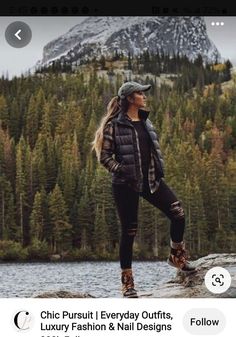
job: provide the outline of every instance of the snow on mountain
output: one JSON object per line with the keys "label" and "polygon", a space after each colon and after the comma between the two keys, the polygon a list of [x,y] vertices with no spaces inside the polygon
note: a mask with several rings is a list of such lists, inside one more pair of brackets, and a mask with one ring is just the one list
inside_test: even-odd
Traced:
{"label": "snow on mountain", "polygon": [[137,55],[146,50],[154,52],[163,50],[166,53],[173,53],[185,54],[191,59],[195,59],[200,53],[204,60],[213,61],[222,59],[215,45],[208,37],[205,22],[202,17],[181,17],[90,17],[72,28],[66,33],[58,38],[50,42],[44,47],[43,54],[43,58],[40,64],[46,64],[55,59],[64,59],[70,62],[78,62],[96,57],[113,55],[116,51],[128,55],[129,51],[133,55]]}

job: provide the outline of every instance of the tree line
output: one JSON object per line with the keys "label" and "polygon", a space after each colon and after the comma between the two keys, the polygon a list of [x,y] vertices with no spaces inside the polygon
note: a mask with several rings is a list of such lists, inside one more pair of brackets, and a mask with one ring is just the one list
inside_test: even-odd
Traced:
{"label": "tree line", "polygon": [[150,52],[149,50],[145,50],[138,55],[132,55],[129,51],[127,56],[122,52],[115,51],[110,57],[106,57],[102,54],[99,58],[94,56],[88,59],[77,60],[76,55],[74,55],[74,61],[69,56],[69,60],[64,56],[59,59],[54,60],[45,65],[42,65],[37,68],[36,72],[41,74],[46,73],[75,73],[80,69],[81,65],[91,65],[96,70],[100,69],[110,71],[117,67],[117,63],[122,62],[124,69],[130,70],[135,74],[144,74],[149,73],[158,76],[164,73],[172,75],[179,75],[179,79],[175,84],[181,86],[183,91],[187,90],[191,87],[199,86],[202,87],[205,85],[213,83],[219,83],[230,80],[232,64],[229,59],[223,63],[219,63],[216,59],[215,63],[204,60],[200,53],[195,59],[191,60],[185,55],[172,53],[168,54],[163,51]]}

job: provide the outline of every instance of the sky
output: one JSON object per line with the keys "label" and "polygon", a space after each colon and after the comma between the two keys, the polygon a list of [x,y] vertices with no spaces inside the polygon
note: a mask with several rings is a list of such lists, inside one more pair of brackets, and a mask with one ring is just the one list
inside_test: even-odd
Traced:
{"label": "sky", "polygon": [[[18,76],[34,66],[38,60],[42,58],[43,47],[52,40],[67,32],[71,28],[85,19],[85,17],[0,17],[0,75],[8,73],[10,78],[15,75]],[[218,49],[222,57],[226,59],[230,59],[234,66],[236,66],[236,17],[205,17],[208,35]],[[22,21],[26,23],[31,27],[32,33],[32,40],[25,48],[13,48],[5,41],[5,31],[8,25],[15,21]],[[212,22],[223,22],[225,25],[212,25]]]}

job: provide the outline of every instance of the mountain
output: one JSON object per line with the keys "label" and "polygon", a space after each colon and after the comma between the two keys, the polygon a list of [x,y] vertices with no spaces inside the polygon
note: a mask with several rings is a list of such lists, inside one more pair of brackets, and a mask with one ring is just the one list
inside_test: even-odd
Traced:
{"label": "mountain", "polygon": [[38,63],[44,65],[49,63],[54,60],[59,59],[78,63],[82,60],[92,59],[94,56],[99,57],[102,55],[107,56],[114,55],[115,51],[128,55],[129,51],[133,55],[137,55],[148,49],[151,53],[161,49],[166,53],[185,54],[191,59],[195,59],[200,53],[204,60],[213,62],[217,59],[221,59],[220,55],[215,45],[208,37],[204,18],[195,16],[189,17],[180,17],[89,17],[79,24],[70,29],[67,33],[48,43],[43,50],[43,59]]}

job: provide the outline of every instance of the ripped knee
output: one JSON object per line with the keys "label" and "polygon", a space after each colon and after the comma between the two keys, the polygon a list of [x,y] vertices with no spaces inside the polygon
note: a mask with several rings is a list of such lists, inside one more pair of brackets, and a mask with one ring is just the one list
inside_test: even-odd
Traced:
{"label": "ripped knee", "polygon": [[137,228],[130,228],[132,229],[128,229],[127,232],[128,236],[134,236],[132,237],[136,236],[137,230]]}
{"label": "ripped knee", "polygon": [[175,219],[184,219],[185,213],[184,215],[184,211],[180,203],[180,201],[175,201],[177,202],[172,203],[170,207],[170,211]]}

